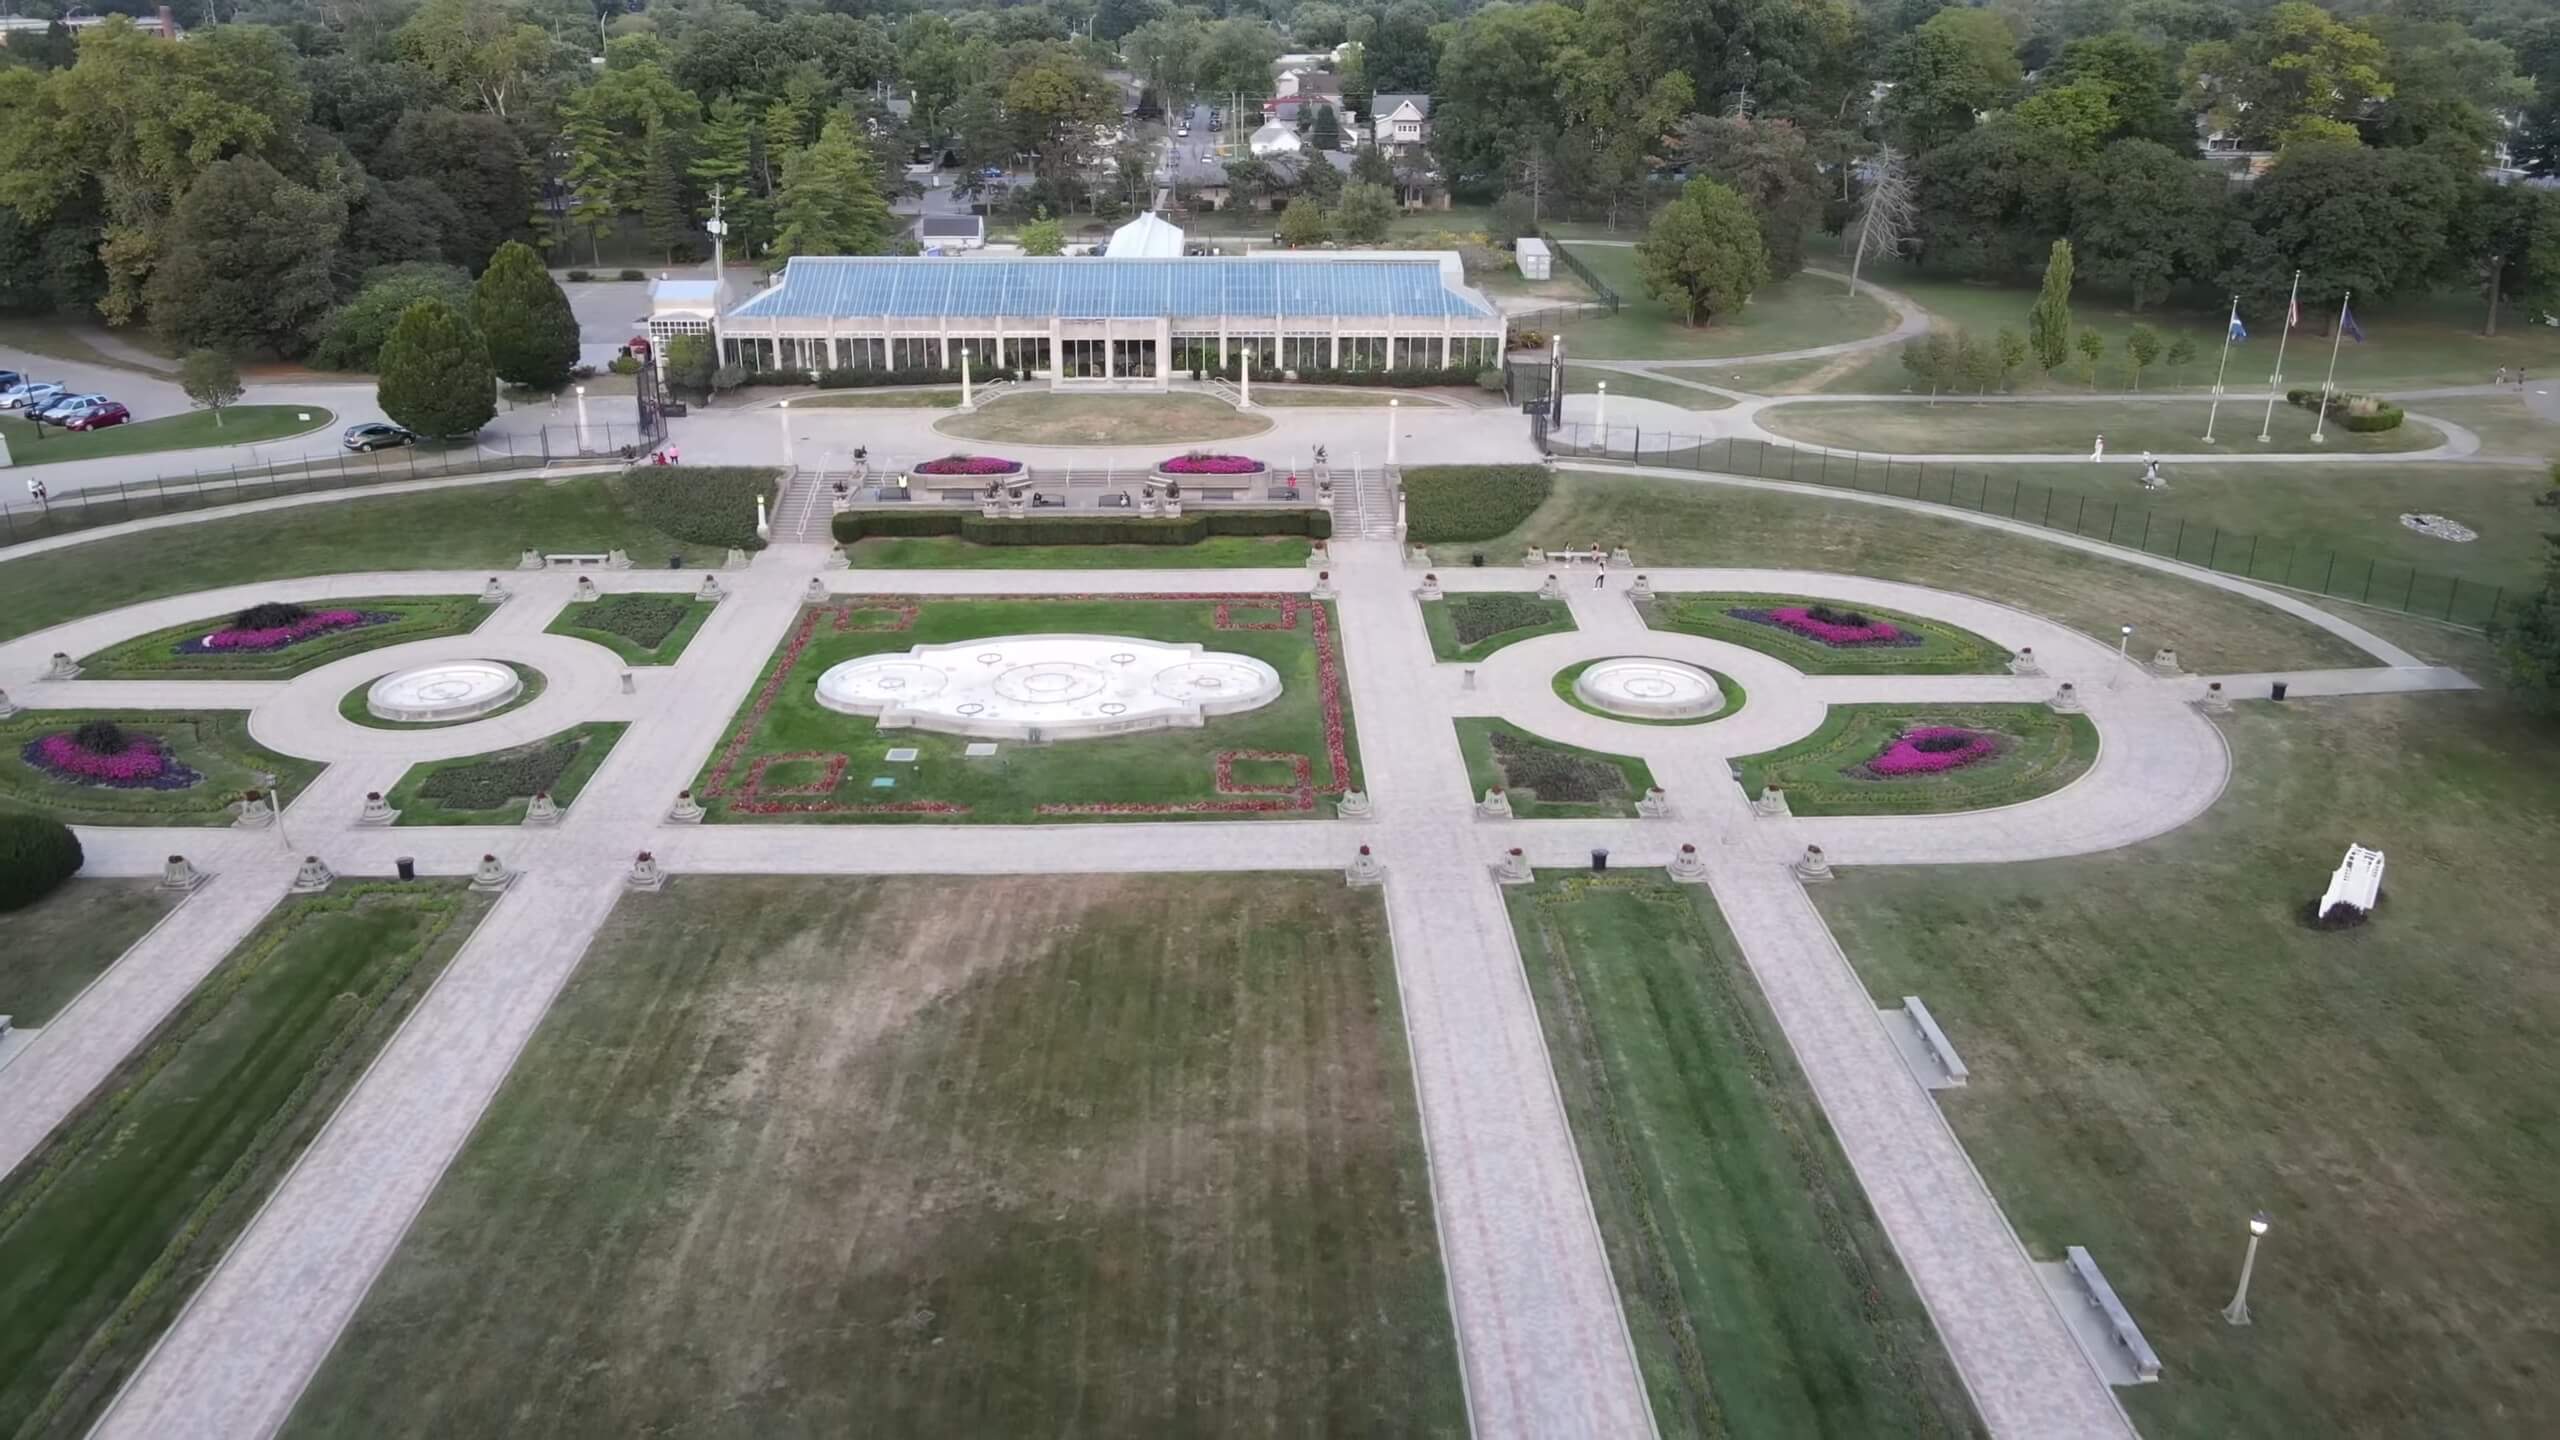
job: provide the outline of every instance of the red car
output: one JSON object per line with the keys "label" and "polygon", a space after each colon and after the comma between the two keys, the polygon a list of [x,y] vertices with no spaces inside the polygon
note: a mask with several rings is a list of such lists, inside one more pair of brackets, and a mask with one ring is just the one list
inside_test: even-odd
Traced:
{"label": "red car", "polygon": [[125,423],[133,419],[127,406],[117,402],[109,402],[98,406],[68,421],[63,427],[66,431],[85,432]]}

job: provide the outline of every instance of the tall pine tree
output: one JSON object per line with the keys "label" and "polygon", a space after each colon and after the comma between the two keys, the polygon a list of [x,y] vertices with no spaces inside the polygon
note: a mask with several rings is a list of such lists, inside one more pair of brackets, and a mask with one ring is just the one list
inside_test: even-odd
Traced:
{"label": "tall pine tree", "polygon": [[2074,254],[2069,240],[2054,240],[2039,296],[2031,309],[2029,341],[2039,362],[2048,372],[2066,364],[2071,352],[2072,326],[2069,299],[2074,274]]}
{"label": "tall pine tree", "polygon": [[840,113],[830,117],[818,141],[790,157],[785,165],[777,205],[778,232],[773,252],[776,256],[862,254],[877,252],[886,237],[890,221],[888,207],[879,194],[871,156],[855,135],[850,118]]}
{"label": "tall pine tree", "polygon": [[579,328],[569,302],[534,250],[518,241],[500,247],[474,287],[471,310],[485,344],[488,364],[498,376],[516,385],[548,389],[564,383],[579,359]]}
{"label": "tall pine tree", "polygon": [[459,311],[439,300],[424,299],[410,306],[393,328],[379,355],[378,400],[386,416],[427,438],[476,435],[495,415],[494,377],[486,346],[480,334]]}
{"label": "tall pine tree", "polygon": [[651,129],[641,196],[642,221],[651,245],[673,263],[676,247],[686,239],[691,228],[685,201],[685,182],[678,151],[679,141],[668,126],[661,125]]}

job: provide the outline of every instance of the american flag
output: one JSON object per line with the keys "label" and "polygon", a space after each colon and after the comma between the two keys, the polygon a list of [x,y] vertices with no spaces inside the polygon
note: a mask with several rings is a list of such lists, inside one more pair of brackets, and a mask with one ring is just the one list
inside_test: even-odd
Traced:
{"label": "american flag", "polygon": [[2298,328],[2300,321],[2300,315],[2298,305],[2298,298],[2289,299],[2288,305],[2287,328]]}

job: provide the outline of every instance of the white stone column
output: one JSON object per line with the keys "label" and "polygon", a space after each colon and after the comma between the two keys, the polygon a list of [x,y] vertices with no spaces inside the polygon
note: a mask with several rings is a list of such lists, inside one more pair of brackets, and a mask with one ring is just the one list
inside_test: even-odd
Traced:
{"label": "white stone column", "polygon": [[1104,364],[1104,378],[1107,383],[1114,379],[1117,335],[1111,323],[1107,320],[1104,324],[1102,340]]}
{"label": "white stone column", "polygon": [[1386,456],[1386,466],[1392,469],[1397,466],[1398,423],[1400,419],[1400,399],[1391,397],[1388,402],[1389,413]]}
{"label": "white stone column", "polygon": [[1253,354],[1249,348],[1241,354],[1240,381],[1241,385],[1239,409],[1249,411],[1252,407],[1250,396],[1250,373]]}
{"label": "white stone column", "polygon": [[961,355],[961,375],[962,399],[959,408],[964,412],[974,410],[972,382],[971,357],[969,351],[964,348]]}
{"label": "white stone column", "polygon": [[1049,363],[1048,367],[1053,386],[1063,375],[1062,325],[1058,318],[1053,316],[1049,322]]}
{"label": "white stone column", "polygon": [[1607,385],[1605,381],[1597,382],[1595,409],[1595,427],[1600,433],[1600,447],[1605,451],[1607,447],[1607,430],[1606,411]]}
{"label": "white stone column", "polygon": [[578,437],[578,450],[584,454],[590,448],[588,419],[586,401],[586,387],[582,385],[575,386],[576,394]]}

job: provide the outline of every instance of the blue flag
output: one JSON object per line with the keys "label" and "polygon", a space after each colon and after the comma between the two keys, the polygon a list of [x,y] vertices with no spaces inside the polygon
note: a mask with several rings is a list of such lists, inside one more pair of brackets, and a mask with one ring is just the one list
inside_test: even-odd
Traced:
{"label": "blue flag", "polygon": [[2234,311],[2229,323],[2228,338],[2233,341],[2246,341],[2249,337],[2245,324],[2240,319]]}
{"label": "blue flag", "polygon": [[2361,344],[2366,340],[2364,333],[2352,314],[2351,307],[2342,305],[2341,320],[2341,330],[2345,337]]}

